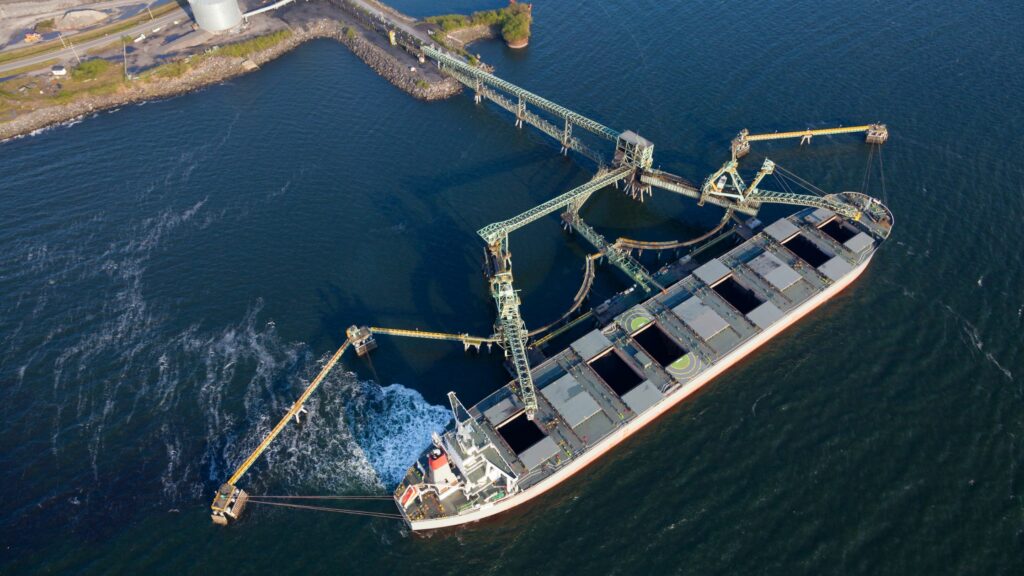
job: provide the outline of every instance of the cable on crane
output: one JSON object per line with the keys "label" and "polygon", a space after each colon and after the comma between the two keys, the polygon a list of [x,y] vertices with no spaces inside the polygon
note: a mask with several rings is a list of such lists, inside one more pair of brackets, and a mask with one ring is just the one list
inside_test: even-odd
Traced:
{"label": "cable on crane", "polygon": [[[790,186],[786,179],[781,173],[777,171],[773,171],[772,176],[779,185],[780,185],[784,192],[791,194],[796,194]],[[778,164],[775,165],[779,170],[783,170]]]}
{"label": "cable on crane", "polygon": [[828,193],[790,171],[777,164],[775,165],[778,172],[793,180],[796,184],[818,196],[828,196]]}
{"label": "cable on crane", "polygon": [[[776,172],[772,174],[772,176],[777,184],[781,187],[782,191],[788,194],[802,194],[805,192],[799,191],[795,191],[793,186],[791,186],[787,178],[783,174]],[[812,191],[811,192],[812,195],[818,195]]]}

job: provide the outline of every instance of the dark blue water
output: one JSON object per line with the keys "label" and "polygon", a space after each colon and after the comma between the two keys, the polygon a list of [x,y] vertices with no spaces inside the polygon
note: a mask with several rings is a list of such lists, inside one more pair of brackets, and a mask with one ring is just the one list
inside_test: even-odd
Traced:
{"label": "dark blue water", "polygon": [[[718,3],[537,1],[532,45],[519,53],[489,42],[475,48],[501,75],[618,129],[634,129],[656,143],[656,164],[698,181],[727,157],[728,140],[742,127],[765,131],[884,120],[893,133],[884,150],[885,187],[874,177],[869,191],[885,198],[898,220],[894,235],[855,286],[565,486],[498,520],[420,538],[394,522],[297,511],[255,509],[229,530],[212,527],[207,511],[212,491],[285,410],[353,323],[489,334],[493,311],[480,271],[479,229],[585,181],[588,171],[533,133],[515,130],[506,117],[465,97],[429,104],[414,101],[377,77],[340,45],[312,42],[251,75],[183,97],[129,107],[0,145],[0,573],[151,574],[697,573],[1020,574],[1024,568],[1024,317],[1024,201],[1021,8],[1017,3],[871,2]],[[465,355],[458,346],[384,339],[370,362],[347,357],[309,404],[310,423],[287,431],[241,483],[257,494],[382,493],[446,417],[444,394],[451,389],[472,403],[506,380],[498,354]],[[528,325],[540,325],[562,313],[578,287],[586,247],[564,235],[553,216],[512,237],[514,263]],[[639,205],[611,190],[597,194],[583,215],[608,237],[677,238],[698,232],[721,215],[661,192]],[[749,167],[763,154],[828,190],[860,189],[868,151],[856,137],[835,137],[801,149],[792,143],[759,144]],[[416,15],[478,7],[462,0],[437,7],[407,1],[398,6]],[[597,299],[625,287],[616,270],[600,269]],[[767,220],[788,213],[779,207],[764,211]]]}

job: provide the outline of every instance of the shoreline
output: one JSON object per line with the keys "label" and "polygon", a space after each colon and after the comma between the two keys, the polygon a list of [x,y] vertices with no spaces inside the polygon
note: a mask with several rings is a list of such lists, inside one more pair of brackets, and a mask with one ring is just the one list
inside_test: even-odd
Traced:
{"label": "shoreline", "polygon": [[[457,81],[448,77],[436,82],[428,82],[398,61],[396,57],[363,36],[368,31],[347,22],[322,18],[304,25],[291,28],[292,34],[277,44],[246,58],[219,56],[204,60],[178,77],[124,85],[112,94],[85,96],[71,103],[43,107],[16,117],[0,125],[0,143],[30,134],[48,127],[122,106],[181,95],[246,74],[312,40],[319,39],[333,39],[349,48],[351,52],[391,84],[417,99],[428,101],[445,99],[460,93],[462,89]],[[350,29],[356,34],[346,34]]]}
{"label": "shoreline", "polygon": [[471,44],[480,40],[500,38],[500,32],[496,26],[484,25],[476,25],[446,33],[445,34],[447,38],[456,42],[462,49],[466,49]]}
{"label": "shoreline", "polygon": [[[468,51],[468,48],[471,44],[481,40],[498,39],[502,38],[501,31],[497,26],[489,25],[476,25],[445,33],[446,38],[451,41],[463,50]],[[521,40],[513,41],[502,40],[509,49],[521,49],[527,47],[529,43],[529,37]]]}
{"label": "shoreline", "polygon": [[528,46],[532,19],[532,4],[522,2],[517,4],[515,0],[510,0],[510,4],[502,9],[476,11],[470,14],[453,13],[428,17],[423,20],[437,26],[435,33],[443,34],[446,39],[457,46],[468,58],[467,47],[473,42],[483,39],[501,38],[509,49],[520,49]]}

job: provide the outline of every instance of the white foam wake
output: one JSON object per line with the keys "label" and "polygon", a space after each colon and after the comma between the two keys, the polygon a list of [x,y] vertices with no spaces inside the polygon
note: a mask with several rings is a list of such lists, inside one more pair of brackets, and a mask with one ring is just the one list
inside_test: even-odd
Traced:
{"label": "white foam wake", "polygon": [[392,487],[400,481],[408,468],[429,444],[432,432],[441,432],[452,418],[449,409],[427,403],[419,392],[398,384],[382,387],[372,382],[362,382],[359,387],[360,394],[350,403],[348,411],[354,436],[380,480],[386,487]]}

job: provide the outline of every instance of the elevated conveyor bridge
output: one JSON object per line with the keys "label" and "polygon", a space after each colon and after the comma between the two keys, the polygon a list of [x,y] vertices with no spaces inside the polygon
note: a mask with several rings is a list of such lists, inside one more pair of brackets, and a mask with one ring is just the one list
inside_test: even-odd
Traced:
{"label": "elevated conveyor bridge", "polygon": [[584,202],[593,193],[607,186],[616,184],[630,175],[634,170],[630,167],[621,167],[598,174],[586,183],[526,211],[510,219],[488,225],[477,232],[489,246],[494,244],[512,232],[544,217],[576,203]]}
{"label": "elevated conveyor bridge", "polygon": [[225,525],[239,517],[248,498],[247,494],[237,487],[237,483],[278,436],[293,418],[297,420],[304,409],[304,404],[325,379],[352,343],[351,337],[345,340],[303,392],[274,427],[241,464],[237,467],[232,475],[219,489],[211,506],[214,523]]}
{"label": "elevated conveyor bridge", "polygon": [[525,104],[530,104],[565,121],[568,126],[580,127],[598,136],[615,142],[622,133],[575,112],[482,70],[459,57],[452,56],[432,46],[423,46],[422,49],[425,56],[437,62],[442,69],[456,72],[461,78],[469,81],[468,87],[474,89],[479,86],[487,86],[505,93],[516,99],[517,105],[525,109]]}
{"label": "elevated conveyor bridge", "polygon": [[458,334],[404,329],[384,328],[371,326],[367,329],[373,334],[377,334],[401,337],[447,341],[457,341],[462,343],[466,349],[473,348],[478,349],[485,344],[489,345],[497,342],[497,338],[493,337],[487,337],[473,336],[464,333]]}
{"label": "elevated conveyor bridge", "polygon": [[475,100],[479,103],[485,100],[489,100],[516,117],[515,125],[520,128],[524,123],[532,126],[561,144],[561,150],[564,155],[570,150],[574,151],[589,159],[597,166],[605,166],[605,158],[600,152],[585,144],[577,137],[573,135],[571,119],[564,119],[561,128],[527,108],[523,100],[514,100],[485,84],[467,77],[459,71],[448,70],[447,73],[475,91]]}

